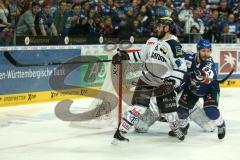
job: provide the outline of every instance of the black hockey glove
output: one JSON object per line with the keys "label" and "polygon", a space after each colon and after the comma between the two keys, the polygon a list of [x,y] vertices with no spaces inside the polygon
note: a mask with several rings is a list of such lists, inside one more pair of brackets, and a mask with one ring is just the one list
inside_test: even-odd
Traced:
{"label": "black hockey glove", "polygon": [[122,60],[129,60],[130,58],[126,51],[122,50],[118,50],[117,52],[118,53],[114,55],[112,59],[112,64],[120,64]]}

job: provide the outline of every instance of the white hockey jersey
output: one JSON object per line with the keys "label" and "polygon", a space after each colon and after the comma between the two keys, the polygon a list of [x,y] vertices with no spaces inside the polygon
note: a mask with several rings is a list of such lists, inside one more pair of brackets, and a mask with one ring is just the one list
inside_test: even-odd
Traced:
{"label": "white hockey jersey", "polygon": [[182,48],[180,44],[175,40],[175,36],[171,36],[171,38],[167,40],[158,40],[157,38],[153,37],[149,39],[146,43],[146,45],[142,50],[133,52],[132,55],[130,52],[129,56],[131,61],[139,62],[143,62],[143,67],[142,76],[139,78],[142,80],[146,83],[152,86],[158,86],[162,84],[163,80],[171,79],[175,81],[175,87],[178,87],[183,79],[185,73],[187,69],[185,61],[182,55]]}

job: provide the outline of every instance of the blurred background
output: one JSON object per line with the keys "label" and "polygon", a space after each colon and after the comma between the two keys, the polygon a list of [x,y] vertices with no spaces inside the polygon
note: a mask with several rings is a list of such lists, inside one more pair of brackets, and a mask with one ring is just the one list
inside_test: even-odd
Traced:
{"label": "blurred background", "polygon": [[32,45],[61,44],[99,44],[99,37],[117,39],[117,41],[127,39],[134,38],[134,42],[145,43],[149,37],[154,36],[155,22],[157,18],[164,16],[170,16],[174,19],[175,23],[173,34],[177,36],[181,43],[194,43],[198,41],[201,36],[209,40],[213,43],[240,43],[240,0],[158,0],[94,0],[90,1],[82,0],[0,0],[0,46],[32,44]]}

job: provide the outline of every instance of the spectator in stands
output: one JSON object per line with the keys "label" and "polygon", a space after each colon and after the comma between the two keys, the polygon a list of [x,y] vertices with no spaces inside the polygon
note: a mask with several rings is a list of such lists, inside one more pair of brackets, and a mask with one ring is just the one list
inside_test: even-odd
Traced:
{"label": "spectator in stands", "polygon": [[110,16],[111,12],[113,12],[114,3],[113,0],[107,0],[107,2],[103,4],[101,4],[101,12],[102,10],[101,14],[104,16]]}
{"label": "spectator in stands", "polygon": [[56,27],[57,31],[60,36],[65,36],[65,27],[67,19],[66,14],[66,1],[60,1],[59,4],[58,9],[57,9],[55,13],[54,11],[53,18],[54,24]]}
{"label": "spectator in stands", "polygon": [[46,3],[44,2],[42,6],[43,6],[42,10],[36,17],[35,21],[35,25],[37,29],[38,32],[41,32],[38,34],[45,36],[56,36],[58,35],[57,30],[53,22],[53,18],[50,14],[51,9],[51,5],[50,3]]}
{"label": "spectator in stands", "polygon": [[208,0],[208,3],[212,5],[216,5],[220,3],[220,0]]}
{"label": "spectator in stands", "polygon": [[81,4],[83,9],[80,11],[82,11],[81,15],[82,14],[86,17],[87,17],[91,9],[91,6],[89,2],[87,1],[83,1],[85,2],[81,2],[83,3]]}
{"label": "spectator in stands", "polygon": [[72,32],[73,28],[75,28],[78,24],[79,26],[80,20],[80,15],[81,5],[77,3],[75,3],[72,8],[72,13],[71,24],[71,28],[70,32]]}
{"label": "spectator in stands", "polygon": [[0,0],[0,45],[9,45],[11,43],[12,37],[12,30],[13,32],[11,25],[11,24],[8,20],[8,18],[10,14],[9,10],[8,9],[9,5],[9,1],[7,0]]}
{"label": "spectator in stands", "polygon": [[181,7],[179,13],[178,17],[180,21],[181,22],[185,24],[192,16],[192,7],[190,5],[190,0],[184,0],[183,6]]}
{"label": "spectator in stands", "polygon": [[200,17],[203,21],[205,24],[207,22],[210,17],[210,12],[211,14],[209,7],[208,5],[207,7],[207,1],[205,0],[200,0],[199,3]]}
{"label": "spectator in stands", "polygon": [[229,26],[226,22],[223,27],[223,31],[221,35],[220,43],[231,43],[236,42],[232,39],[232,35],[230,34],[229,33]]}
{"label": "spectator in stands", "polygon": [[148,17],[154,17],[156,15],[155,11],[154,0],[148,0],[146,4],[145,5],[147,10],[146,13]]}
{"label": "spectator in stands", "polygon": [[167,12],[166,16],[170,17],[173,11],[174,6],[172,0],[166,0],[165,4],[166,10],[167,8]]}
{"label": "spectator in stands", "polygon": [[182,0],[174,0],[173,2],[174,8],[177,8],[181,6],[182,2]]}
{"label": "spectator in stands", "polygon": [[99,31],[97,27],[97,25],[96,25],[94,20],[97,15],[96,15],[93,17],[88,19],[88,34],[91,36],[99,36]]}
{"label": "spectator in stands", "polygon": [[228,0],[228,7],[232,9],[233,8],[234,8],[239,1],[240,0]]}
{"label": "spectator in stands", "polygon": [[240,27],[239,29],[239,24],[235,21],[235,17],[234,14],[230,14],[228,15],[228,19],[227,23],[229,27],[229,32],[228,33],[236,35],[238,34]]}
{"label": "spectator in stands", "polygon": [[37,33],[36,33],[34,21],[35,21],[35,17],[40,11],[40,9],[41,7],[39,3],[33,2],[32,5],[31,9],[30,9],[24,13],[24,14],[20,16],[17,26],[16,31],[16,35],[19,36],[28,36],[30,35],[37,36]]}
{"label": "spectator in stands", "polygon": [[[240,25],[238,30],[237,37],[237,42],[240,43]],[[239,15],[236,19],[236,21],[238,24],[239,26],[240,24],[240,13]]]}
{"label": "spectator in stands", "polygon": [[197,29],[198,32],[194,32],[197,33],[203,34],[205,29],[204,23],[203,22],[201,18],[200,17],[200,12],[199,8],[197,8],[193,10],[193,14],[186,22],[184,27],[185,33],[191,33],[191,28],[193,28]]}
{"label": "spectator in stands", "polygon": [[0,0],[0,16],[1,24],[1,28],[11,28],[11,24],[8,20],[9,15],[10,17],[10,12],[8,8],[9,6],[9,1],[7,0]]}
{"label": "spectator in stands", "polygon": [[[167,16],[168,12],[168,11],[164,4],[164,0],[159,0],[158,2],[157,0],[156,7],[156,16],[159,17],[159,16],[162,17]],[[145,5],[144,7],[146,8]]]}
{"label": "spectator in stands", "polygon": [[125,27],[126,25],[126,15],[124,11],[124,9],[122,9],[122,5],[119,0],[118,0],[114,2],[114,7],[111,14],[112,19],[113,23],[120,27],[123,31],[125,29],[123,28],[127,29]]}
{"label": "spectator in stands", "polygon": [[133,12],[134,15],[133,15],[135,18],[140,11],[140,3],[139,5],[138,0],[133,0],[131,4],[131,5]]}
{"label": "spectator in stands", "polygon": [[174,11],[173,12],[171,16],[171,17],[175,23],[175,26],[173,31],[172,31],[174,35],[176,35],[178,37],[183,35],[184,33],[184,29],[183,29],[185,24],[180,21],[179,22],[178,15],[178,14],[176,10]]}
{"label": "spectator in stands", "polygon": [[206,26],[206,31],[205,35],[204,35],[206,39],[207,39],[213,43],[219,43],[220,41],[220,35],[223,30],[223,26],[224,22],[219,18],[219,14],[218,10],[214,10],[213,9],[211,18],[207,21]]}
{"label": "spectator in stands", "polygon": [[66,0],[66,9],[67,11],[71,11],[72,9],[73,3],[74,5],[73,0]]}
{"label": "spectator in stands", "polygon": [[10,19],[11,24],[12,28],[16,28],[17,20],[19,18],[20,14],[20,10],[18,6],[16,1],[14,0],[9,0],[9,5]]}
{"label": "spectator in stands", "polygon": [[112,35],[116,34],[116,32],[118,28],[114,28],[116,27],[112,24],[112,21],[110,16],[105,16],[103,19],[103,24],[102,28],[103,26],[102,31],[103,35]]}
{"label": "spectator in stands", "polygon": [[228,5],[227,0],[221,0],[219,10],[218,8],[219,14],[219,18],[222,20],[226,21],[227,19],[228,14],[232,12],[231,11],[228,7]]}
{"label": "spectator in stands", "polygon": [[73,3],[73,1],[71,0],[67,0],[66,3],[66,22],[64,31],[64,35],[68,35],[69,34],[72,27],[73,14],[74,14],[72,9]]}
{"label": "spectator in stands", "polygon": [[22,2],[17,4],[20,5],[21,9],[22,13],[21,11],[22,14],[31,9],[32,0],[22,0]]}
{"label": "spectator in stands", "polygon": [[146,35],[144,36],[150,37],[154,36],[155,32],[155,23],[153,18],[148,18],[146,24],[147,22],[146,30],[144,34]]}
{"label": "spectator in stands", "polygon": [[240,14],[240,0],[238,0],[238,2],[234,4],[233,9],[232,7],[233,14],[236,16],[234,17],[238,17]]}
{"label": "spectator in stands", "polygon": [[51,9],[50,14],[53,18],[53,14],[57,11],[58,7],[58,4],[61,2],[58,0],[45,0],[45,3],[50,3],[51,5]]}

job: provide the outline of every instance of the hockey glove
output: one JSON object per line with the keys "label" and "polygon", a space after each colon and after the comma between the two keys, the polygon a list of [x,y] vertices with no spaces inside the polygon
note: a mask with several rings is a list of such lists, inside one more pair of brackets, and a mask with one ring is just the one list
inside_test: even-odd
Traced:
{"label": "hockey glove", "polygon": [[194,71],[193,76],[193,80],[197,82],[201,82],[207,84],[208,84],[212,81],[214,74],[212,70],[208,68],[203,68],[202,70],[198,70]]}
{"label": "hockey glove", "polygon": [[113,56],[112,60],[112,64],[120,64],[122,60],[129,60],[130,58],[126,51],[122,50],[118,50],[116,54]]}
{"label": "hockey glove", "polygon": [[167,82],[171,82],[173,85],[175,89],[179,87],[180,87],[181,83],[181,80],[176,78],[170,77],[172,78],[168,78],[167,81]]}

